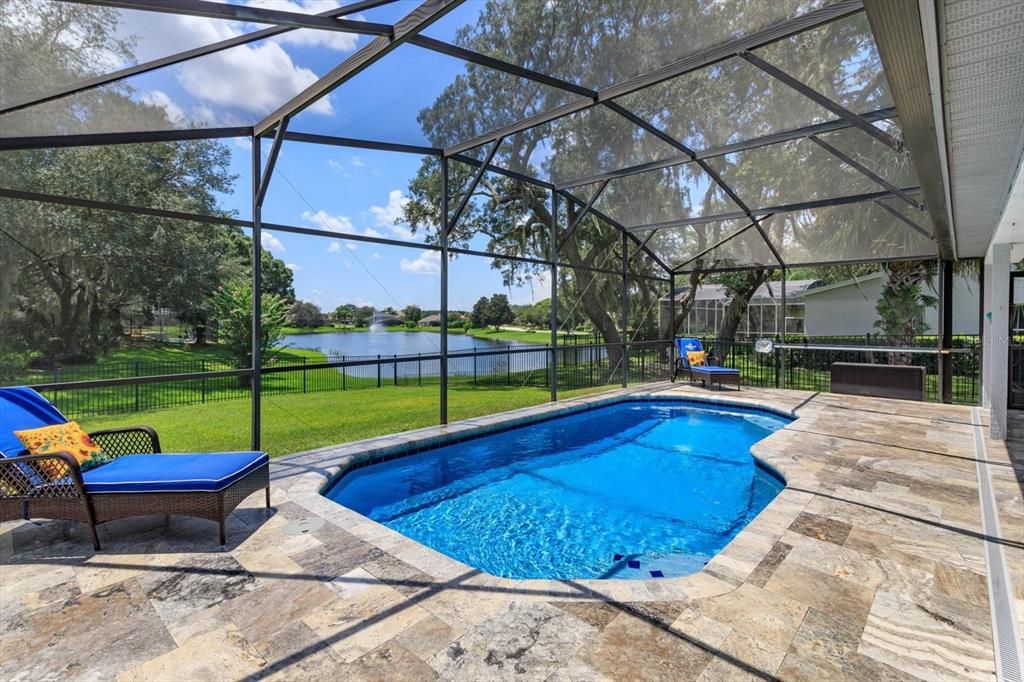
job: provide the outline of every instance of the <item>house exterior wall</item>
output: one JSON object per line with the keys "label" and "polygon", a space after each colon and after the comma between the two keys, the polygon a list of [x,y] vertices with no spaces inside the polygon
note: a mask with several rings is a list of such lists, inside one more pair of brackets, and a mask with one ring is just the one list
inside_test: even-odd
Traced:
{"label": "house exterior wall", "polygon": [[[818,292],[810,291],[805,297],[805,332],[807,336],[841,336],[879,333],[873,324],[878,318],[875,308],[886,282],[883,276],[862,281],[859,286],[853,284]],[[953,334],[978,334],[979,287],[977,282],[958,276],[954,278]],[[930,333],[938,333],[938,307],[934,306],[926,310],[925,321]]]}

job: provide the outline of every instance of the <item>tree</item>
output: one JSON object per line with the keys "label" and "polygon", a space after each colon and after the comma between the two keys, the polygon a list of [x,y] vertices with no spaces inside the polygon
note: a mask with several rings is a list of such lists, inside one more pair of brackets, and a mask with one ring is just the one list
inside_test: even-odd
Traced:
{"label": "tree", "polygon": [[470,321],[474,328],[482,328],[488,326],[489,314],[489,301],[487,297],[481,296],[474,305],[470,314]]}
{"label": "tree", "polygon": [[357,308],[354,304],[342,304],[335,309],[332,314],[333,319],[337,322],[349,322],[351,323],[355,315]]}
{"label": "tree", "polygon": [[403,309],[402,314],[406,323],[412,321],[414,327],[424,316],[422,309],[418,306],[414,304],[410,304]]}
{"label": "tree", "polygon": [[506,295],[504,294],[495,294],[487,301],[486,312],[486,324],[492,326],[498,331],[502,325],[513,321],[515,317]]}
{"label": "tree", "polygon": [[372,306],[360,306],[355,309],[353,317],[353,324],[358,327],[369,326],[373,316],[374,310]]}
{"label": "tree", "polygon": [[[735,34],[735,13],[730,6],[709,14],[701,3],[637,3],[628,13],[614,0],[568,3],[487,3],[475,23],[456,32],[457,45],[494,55],[534,70],[600,88],[643,73]],[[736,57],[615,100],[690,148],[701,150],[820,120],[822,112],[811,100],[794,96]],[[506,137],[494,157],[496,165],[558,183],[679,154],[677,150],[605,107],[595,107]],[[857,112],[883,107],[890,100],[866,19],[855,15],[762,48],[765,58]],[[751,209],[865,186],[864,178],[809,141],[803,140],[754,151],[711,158],[707,161]],[[566,231],[597,183],[569,189],[580,201],[565,205],[557,232],[560,243],[559,295],[564,307],[583,314],[608,343],[618,344],[620,278],[592,271],[596,267],[616,269],[622,258],[619,231],[591,213],[566,241]],[[564,103],[564,93],[538,86],[510,88],[506,76],[472,65],[418,117],[428,141],[442,147]],[[629,227],[739,211],[738,205],[698,163],[682,164],[610,181],[595,206]],[[486,173],[449,239],[460,246],[482,233],[495,253],[545,257],[550,253],[548,191],[505,177]],[[677,321],[683,321],[699,285],[717,268],[762,264],[765,269],[779,262],[749,221],[726,220],[655,231],[647,245],[672,265],[685,264],[688,285]],[[816,262],[832,256],[877,251],[879,243],[897,253],[921,248],[919,236],[884,211],[886,222],[871,227],[872,238],[840,251],[836,235],[858,228],[863,213],[839,206],[832,210],[775,215],[760,222],[775,247],[785,245],[791,262]],[[440,178],[436,159],[426,159],[411,186],[405,220],[430,238],[440,220]],[[796,0],[743,5],[743,23],[768,25],[799,8]],[[652,300],[657,286],[641,276],[662,273],[645,257],[630,260],[631,294]],[[491,265],[502,272],[506,284],[519,283],[539,268],[496,258]],[[451,200],[457,202],[475,167],[449,161]],[[649,307],[630,311],[630,327],[643,328]],[[867,135],[853,136],[857,157],[875,142]],[[693,257],[727,238],[731,238],[696,261]],[[734,297],[740,317],[746,300]],[[611,346],[611,363],[617,364],[617,348]],[[907,169],[906,155],[894,155]]]}
{"label": "tree", "polygon": [[[116,344],[120,335],[122,311],[170,307],[182,321],[195,327],[197,342],[203,342],[211,295],[223,282],[249,270],[251,242],[237,227],[11,200],[0,203],[0,337],[5,351],[12,346],[41,350],[52,361],[89,361]],[[213,141],[197,141],[15,151],[0,156],[0,172],[7,187],[219,217],[230,217],[218,205],[218,194],[229,193],[236,177],[229,172],[230,154],[226,145]],[[54,82],[71,83],[96,75],[97,67],[114,59],[133,62],[132,39],[120,37],[117,10],[18,0],[1,0],[0,17],[32,16],[32,21],[0,21],[0,40],[5,46],[5,68],[19,75],[4,93],[11,102],[30,98]],[[142,103],[129,86],[121,83],[76,94],[74,108],[61,101],[4,117],[8,131],[37,127],[69,133],[97,131],[97,124],[117,126],[122,120],[145,130],[174,128],[163,108]],[[269,290],[292,297],[291,272],[268,252],[263,253],[264,280]]]}
{"label": "tree", "polygon": [[[251,366],[252,350],[252,286],[246,282],[237,281],[227,284],[216,291],[212,298],[212,303],[218,325],[218,339],[234,360],[237,367]],[[263,294],[261,298],[261,331],[260,348],[261,366],[269,361],[270,352],[277,347],[283,337],[282,329],[286,323],[287,305],[280,296],[273,294]]]}
{"label": "tree", "polygon": [[322,325],[324,321],[324,314],[316,304],[307,301],[295,300],[288,309],[287,318],[288,323],[297,327],[316,327]]}

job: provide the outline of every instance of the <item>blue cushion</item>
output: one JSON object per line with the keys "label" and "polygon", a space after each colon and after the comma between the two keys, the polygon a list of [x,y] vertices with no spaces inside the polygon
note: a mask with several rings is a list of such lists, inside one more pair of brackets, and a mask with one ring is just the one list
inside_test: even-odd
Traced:
{"label": "blue cushion", "polygon": [[178,454],[138,454],[121,457],[109,463],[82,473],[86,491],[91,494],[153,492],[219,492],[268,462],[268,454],[261,452],[231,452],[226,453]]}
{"label": "blue cushion", "polygon": [[714,366],[700,366],[698,367],[692,367],[691,371],[695,373],[720,374],[739,374],[740,370],[739,369]]}
{"label": "blue cushion", "polygon": [[46,399],[34,390],[27,387],[0,388],[0,456],[13,457],[25,454],[25,448],[14,433],[16,431],[38,428],[67,422],[66,418]]}

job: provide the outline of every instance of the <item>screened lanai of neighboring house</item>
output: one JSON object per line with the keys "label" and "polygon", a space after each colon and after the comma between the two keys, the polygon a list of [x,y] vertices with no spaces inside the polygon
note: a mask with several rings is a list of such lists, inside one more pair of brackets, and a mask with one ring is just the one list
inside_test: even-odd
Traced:
{"label": "screened lanai of neighboring house", "polygon": [[[275,235],[339,238],[354,244],[413,246],[434,260],[439,274],[442,327],[447,325],[450,267],[455,257],[489,257],[512,278],[544,269],[551,287],[553,344],[559,315],[587,308],[586,291],[618,290],[621,309],[586,310],[606,343],[619,342],[626,356],[631,315],[644,295],[654,301],[637,314],[648,317],[662,295],[712,272],[776,271],[811,265],[952,260],[983,255],[984,245],[954,243],[944,179],[927,96],[911,88],[908,70],[930,68],[924,48],[895,45],[890,32],[904,3],[875,0],[699,0],[627,4],[560,0],[363,0],[356,2],[215,2],[204,0],[4,0],[0,24],[5,74],[0,100],[0,191],[8,226],[3,239],[31,251],[16,230],[31,231],[42,207],[82,221],[110,213],[147,221],[157,231],[176,224],[225,224],[252,234],[252,281],[260,289],[262,246]],[[304,192],[274,170],[298,146],[364,150],[422,157],[419,213],[402,235],[360,230],[322,217],[307,224],[275,212],[274,191]],[[132,201],[130,167],[118,167],[116,157],[102,173],[124,175],[115,197],[88,167],[54,184],[38,166],[79,148],[182,144],[201,139],[222,140],[235,149],[252,149],[240,190],[225,201],[190,196]],[[446,336],[440,341],[441,419],[445,421]],[[258,416],[261,365],[253,362],[253,403]],[[574,300],[558,301],[559,282],[573,282]],[[557,391],[554,354],[549,364],[552,397]],[[254,313],[252,333],[256,348],[261,316]],[[213,77],[225,72],[246,75],[225,81]],[[100,28],[112,41],[92,40]]]}

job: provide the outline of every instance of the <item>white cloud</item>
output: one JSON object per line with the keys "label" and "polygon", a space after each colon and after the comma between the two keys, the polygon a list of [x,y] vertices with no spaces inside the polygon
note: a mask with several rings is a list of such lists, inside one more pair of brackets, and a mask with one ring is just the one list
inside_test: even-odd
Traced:
{"label": "white cloud", "polygon": [[[178,70],[178,79],[187,92],[201,100],[215,104],[241,108],[249,112],[261,115],[268,113],[288,99],[319,79],[312,70],[295,65],[290,56],[277,42],[268,43],[240,46],[212,54],[204,58],[183,63]],[[323,114],[334,114],[330,98],[324,97],[313,104],[308,110]]]}
{"label": "white cloud", "polygon": [[350,241],[346,241],[345,244],[346,248],[347,248],[351,251],[356,251],[358,247],[357,243]]}
{"label": "white cloud", "polygon": [[262,247],[274,253],[280,253],[285,251],[285,247],[281,241],[276,236],[271,233],[263,232],[261,236]]}
{"label": "white cloud", "polygon": [[404,239],[409,239],[413,236],[411,229],[402,221],[405,206],[409,203],[410,199],[404,196],[400,188],[389,191],[387,206],[372,206],[368,209],[375,219],[375,226],[383,228]]}
{"label": "white cloud", "polygon": [[358,156],[353,156],[350,160],[351,165],[355,167],[365,167],[365,162]]}
{"label": "white cloud", "polygon": [[412,260],[402,258],[400,265],[401,270],[408,273],[431,276],[440,274],[441,256],[439,251],[423,250],[416,259]]}
{"label": "white cloud", "polygon": [[310,211],[304,211],[301,215],[302,219],[314,225],[318,228],[323,230],[335,232],[355,232],[354,227],[351,221],[347,216],[341,215],[332,215],[323,210],[320,210],[314,213]]}
{"label": "white cloud", "polygon": [[375,259],[380,259],[381,257],[380,253],[378,252],[374,252],[370,255]]}
{"label": "white cloud", "polygon": [[341,247],[340,242],[336,241],[332,241],[328,244],[327,251],[329,253],[338,253],[341,251]]}
{"label": "white cloud", "polygon": [[301,266],[295,263],[286,263],[286,267],[292,271],[294,273],[299,272],[303,269],[302,268]]}
{"label": "white cloud", "polygon": [[184,110],[173,101],[165,92],[158,90],[153,90],[143,94],[139,99],[143,103],[152,106],[162,108],[165,112],[168,119],[172,124],[178,124],[185,121],[185,115]]}

